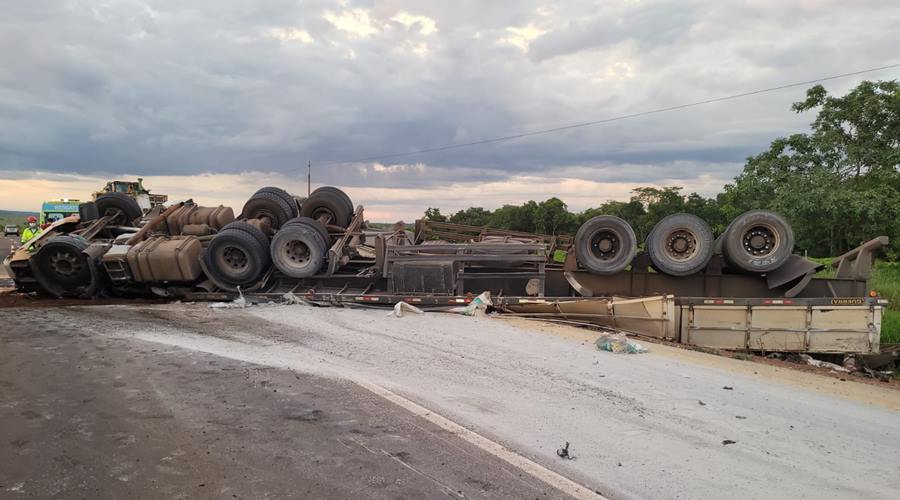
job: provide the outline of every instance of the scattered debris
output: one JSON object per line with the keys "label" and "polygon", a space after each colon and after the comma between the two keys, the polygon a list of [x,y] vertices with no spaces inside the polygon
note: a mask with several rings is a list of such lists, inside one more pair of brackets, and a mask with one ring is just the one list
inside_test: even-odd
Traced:
{"label": "scattered debris", "polygon": [[842,366],[850,372],[854,372],[861,371],[860,363],[856,355],[852,354],[846,354],[843,359]]}
{"label": "scattered debris", "polygon": [[883,382],[889,382],[893,375],[894,371],[878,371],[870,369],[871,368],[864,367],[863,370],[864,373],[867,377],[874,378]]}
{"label": "scattered debris", "polygon": [[291,291],[289,291],[282,295],[282,303],[286,305],[308,304],[308,301],[298,296]]}
{"label": "scattered debris", "polygon": [[733,440],[727,439],[722,441],[722,445],[727,445],[736,444],[737,442]]}
{"label": "scattered debris", "polygon": [[558,449],[556,452],[559,457],[569,460],[573,460],[576,458],[574,455],[570,455],[569,451],[569,447],[570,443],[566,440],[564,447]]}
{"label": "scattered debris", "polygon": [[467,305],[463,307],[458,307],[450,309],[450,311],[468,316],[482,315],[486,313],[488,307],[493,305],[492,304],[490,291],[485,291],[480,294]]}
{"label": "scattered debris", "polygon": [[735,389],[731,386],[723,386],[722,389],[725,390],[732,390]]}
{"label": "scattered debris", "polygon": [[838,372],[848,373],[851,371],[846,368],[837,364],[819,360],[815,359],[810,356],[806,354],[799,354],[797,357],[804,362],[809,365],[818,367],[825,368]]}
{"label": "scattered debris", "polygon": [[402,318],[406,312],[417,314],[423,314],[423,311],[419,308],[409,304],[405,301],[401,301],[396,303],[392,311],[387,314],[387,316],[392,317]]}
{"label": "scattered debris", "polygon": [[210,304],[208,308],[215,309],[226,309],[241,308],[245,308],[250,305],[243,295],[243,294],[238,286],[237,290],[239,294],[238,298],[230,302],[215,302]]}
{"label": "scattered debris", "polygon": [[632,354],[649,352],[649,350],[640,343],[630,340],[623,334],[604,334],[595,342],[599,350],[617,353],[625,353]]}

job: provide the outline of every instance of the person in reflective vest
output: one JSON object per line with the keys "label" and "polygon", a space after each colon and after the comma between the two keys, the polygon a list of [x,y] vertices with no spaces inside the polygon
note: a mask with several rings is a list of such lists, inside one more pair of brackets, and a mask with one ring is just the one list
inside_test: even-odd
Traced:
{"label": "person in reflective vest", "polygon": [[41,233],[41,230],[38,226],[37,222],[38,222],[37,218],[33,216],[29,216],[27,220],[29,225],[22,231],[21,238],[21,242],[24,246],[27,242]]}

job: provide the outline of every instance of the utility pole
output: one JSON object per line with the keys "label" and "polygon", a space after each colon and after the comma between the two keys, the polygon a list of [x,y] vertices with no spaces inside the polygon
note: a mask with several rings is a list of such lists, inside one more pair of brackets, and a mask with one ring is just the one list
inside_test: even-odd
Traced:
{"label": "utility pole", "polygon": [[307,195],[308,197],[311,193],[311,160],[308,160],[308,174],[307,178],[308,182],[308,190]]}

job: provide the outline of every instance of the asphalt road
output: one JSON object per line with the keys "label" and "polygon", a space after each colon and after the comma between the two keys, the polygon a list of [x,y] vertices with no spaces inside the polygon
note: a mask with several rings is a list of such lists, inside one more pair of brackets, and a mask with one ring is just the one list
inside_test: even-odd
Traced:
{"label": "asphalt road", "polygon": [[[590,489],[612,498],[892,498],[900,487],[900,408],[896,391],[798,373],[778,376],[767,366],[652,345],[650,354],[620,355],[596,351],[583,331],[542,331],[497,319],[426,315],[388,318],[383,311],[277,306],[212,311],[205,304],[157,306],[114,306],[0,311],[7,326],[0,335],[0,373],[2,441],[11,453],[0,454],[0,491],[35,491],[69,496],[97,491],[114,498],[150,490],[154,495],[271,496],[378,497],[428,498],[450,496],[512,498],[562,495],[510,463],[454,437],[361,389],[368,384],[384,387]],[[555,451],[568,440],[574,460],[563,460]],[[316,409],[322,418],[313,423],[303,420]],[[40,467],[52,463],[51,475]],[[27,330],[42,321],[40,331]]]}
{"label": "asphalt road", "polygon": [[0,238],[0,257],[4,258],[11,252],[13,248],[19,246],[19,238],[15,236],[10,236],[2,235]]}
{"label": "asphalt road", "polygon": [[4,252],[8,252],[11,245],[15,245],[18,246],[19,242],[19,237],[14,235],[0,235],[0,251]]}
{"label": "asphalt road", "polygon": [[354,384],[282,368],[275,368],[140,340],[108,335],[89,319],[98,308],[0,310],[0,498],[464,498],[561,498],[564,494],[461,439]]}
{"label": "asphalt road", "polygon": [[13,236],[4,236],[0,236],[0,288],[13,285],[9,277],[4,266],[2,266],[2,262],[15,246],[18,246],[18,239]]}

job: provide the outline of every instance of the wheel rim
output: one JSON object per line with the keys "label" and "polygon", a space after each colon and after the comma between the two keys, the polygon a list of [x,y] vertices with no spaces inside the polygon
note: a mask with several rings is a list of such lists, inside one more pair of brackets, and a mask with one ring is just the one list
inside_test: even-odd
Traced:
{"label": "wheel rim", "polygon": [[126,214],[122,210],[115,208],[108,208],[103,215],[111,217],[109,224],[112,225],[124,225],[130,222]]}
{"label": "wheel rim", "polygon": [[46,258],[46,267],[50,272],[55,281],[65,284],[72,284],[81,282],[81,276],[85,268],[83,261],[77,253],[69,249],[57,249]]}
{"label": "wheel rim", "polygon": [[230,246],[223,249],[217,256],[217,263],[228,272],[233,273],[238,273],[246,269],[249,264],[247,255],[241,248]]}
{"label": "wheel rim", "polygon": [[667,256],[677,261],[684,261],[689,260],[696,255],[699,249],[699,240],[695,234],[687,230],[681,229],[677,229],[668,234],[665,244],[665,251]]}
{"label": "wheel rim", "polygon": [[742,239],[742,246],[745,252],[755,257],[763,257],[774,253],[778,245],[778,239],[776,231],[771,227],[767,225],[755,225],[744,233]]}
{"label": "wheel rim", "polygon": [[608,230],[600,230],[592,237],[590,246],[592,254],[600,260],[610,260],[615,258],[621,252],[621,239],[615,232]]}
{"label": "wheel rim", "polygon": [[283,252],[288,262],[289,262],[296,267],[304,267],[311,261],[311,253],[307,244],[299,240],[295,240],[289,242],[283,246]]}
{"label": "wheel rim", "polygon": [[278,224],[278,219],[275,214],[268,210],[263,209],[257,211],[254,218],[262,220],[268,223],[272,227],[276,227]]}
{"label": "wheel rim", "polygon": [[311,218],[316,220],[325,225],[336,224],[336,217],[334,213],[330,210],[326,208],[320,208],[315,210]]}

